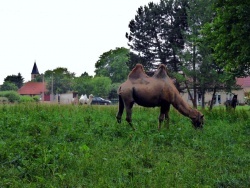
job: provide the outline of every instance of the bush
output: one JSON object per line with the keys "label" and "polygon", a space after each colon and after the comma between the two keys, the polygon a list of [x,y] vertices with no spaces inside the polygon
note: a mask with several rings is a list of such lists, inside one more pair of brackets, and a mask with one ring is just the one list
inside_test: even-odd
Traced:
{"label": "bush", "polygon": [[4,97],[0,97],[0,104],[3,104],[8,103],[8,98]]}
{"label": "bush", "polygon": [[15,91],[4,91],[0,92],[0,97],[6,97],[7,98],[9,102],[14,103],[15,102],[19,102],[20,98],[20,95]]}
{"label": "bush", "polygon": [[19,101],[20,103],[33,102],[35,101],[32,97],[28,96],[20,96],[20,100]]}
{"label": "bush", "polygon": [[19,103],[20,101],[20,103],[31,102],[39,102],[40,101],[40,97],[38,96],[32,96],[34,97],[28,96],[22,96],[21,94],[20,99]]}
{"label": "bush", "polygon": [[1,87],[1,91],[17,91],[18,89],[18,87],[13,83],[9,81],[5,81]]}
{"label": "bush", "polygon": [[245,101],[245,104],[250,105],[250,99],[247,98]]}
{"label": "bush", "polygon": [[40,101],[40,97],[39,96],[35,96],[33,97],[32,97],[35,102],[39,102]]}

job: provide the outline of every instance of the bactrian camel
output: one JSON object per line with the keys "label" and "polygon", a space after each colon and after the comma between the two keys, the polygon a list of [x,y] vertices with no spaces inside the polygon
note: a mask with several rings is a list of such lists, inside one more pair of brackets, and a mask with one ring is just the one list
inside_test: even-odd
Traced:
{"label": "bactrian camel", "polygon": [[191,108],[182,98],[169,76],[167,74],[166,65],[160,64],[157,70],[151,78],[146,74],[142,65],[138,63],[133,69],[128,76],[127,80],[121,84],[117,91],[119,96],[119,110],[116,117],[119,124],[121,123],[121,119],[125,106],[126,112],[126,120],[134,130],[132,123],[132,109],[134,102],[141,106],[148,107],[154,107],[159,106],[160,108],[159,123],[158,128],[160,129],[165,117],[167,127],[169,122],[169,115],[170,105],[172,104],[174,108],[178,110],[181,114],[191,119],[194,128],[202,128],[204,123],[204,115],[195,109]]}
{"label": "bactrian camel", "polygon": [[90,105],[92,101],[94,96],[91,94],[89,95],[89,99],[86,94],[85,95],[81,95],[80,99],[79,100],[80,104],[86,104]]}
{"label": "bactrian camel", "polygon": [[238,102],[237,98],[237,94],[236,96],[235,94],[231,100],[227,100],[225,103],[226,107],[226,109],[232,109],[230,108],[235,109],[236,107]]}

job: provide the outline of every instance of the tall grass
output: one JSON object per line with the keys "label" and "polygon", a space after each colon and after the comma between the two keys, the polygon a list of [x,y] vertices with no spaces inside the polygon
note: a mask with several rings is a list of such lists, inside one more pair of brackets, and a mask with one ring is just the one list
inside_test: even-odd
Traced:
{"label": "tall grass", "polygon": [[151,187],[250,187],[250,122],[248,110],[239,110],[227,112],[223,109],[216,109],[212,111],[204,111],[206,121],[203,131],[193,129],[190,120],[171,109],[170,116],[171,120],[169,129],[163,127],[161,131],[157,130],[159,108],[134,107],[133,112],[133,121],[136,131],[132,130],[125,120],[125,113],[121,124],[116,123],[115,117],[117,110],[117,106],[88,106],[25,104],[0,106],[0,187]]}

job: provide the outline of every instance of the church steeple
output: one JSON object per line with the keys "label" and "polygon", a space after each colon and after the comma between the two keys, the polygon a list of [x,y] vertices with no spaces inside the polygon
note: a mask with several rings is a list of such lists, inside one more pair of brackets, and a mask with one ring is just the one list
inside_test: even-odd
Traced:
{"label": "church steeple", "polygon": [[36,64],[36,60],[34,63],[34,64],[31,74],[31,80],[32,80],[38,75],[40,75]]}

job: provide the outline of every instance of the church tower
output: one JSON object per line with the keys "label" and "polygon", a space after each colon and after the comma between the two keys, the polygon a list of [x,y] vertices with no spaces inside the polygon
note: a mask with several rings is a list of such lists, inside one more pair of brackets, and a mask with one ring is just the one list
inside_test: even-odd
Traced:
{"label": "church tower", "polygon": [[40,75],[37,67],[36,62],[34,62],[34,64],[31,74],[31,80],[32,80],[38,75]]}

